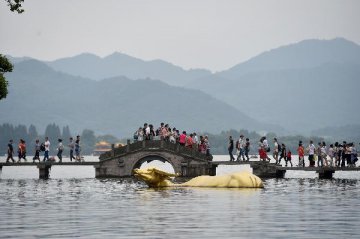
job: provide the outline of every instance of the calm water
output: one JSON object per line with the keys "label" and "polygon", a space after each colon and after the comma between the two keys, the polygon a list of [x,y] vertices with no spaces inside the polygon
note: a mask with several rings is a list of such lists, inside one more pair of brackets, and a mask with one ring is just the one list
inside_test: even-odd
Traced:
{"label": "calm water", "polygon": [[[335,180],[318,180],[315,173],[307,172],[288,173],[286,179],[275,179],[265,180],[265,189],[227,189],[193,188],[149,189],[144,183],[133,180],[94,179],[94,167],[59,167],[53,167],[49,180],[39,180],[36,167],[4,167],[0,177],[0,238],[67,238],[71,237],[90,238],[257,238],[360,238],[360,188],[359,183],[360,173],[335,173]],[[218,174],[234,171],[250,170],[249,166],[223,166],[218,168]],[[169,166],[156,161],[154,164],[170,171]],[[217,156],[217,161],[227,157]]]}

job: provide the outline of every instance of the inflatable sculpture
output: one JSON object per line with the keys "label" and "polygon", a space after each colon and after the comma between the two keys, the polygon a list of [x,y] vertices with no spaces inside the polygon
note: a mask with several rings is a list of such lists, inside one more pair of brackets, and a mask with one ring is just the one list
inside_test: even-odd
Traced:
{"label": "inflatable sculpture", "polygon": [[199,176],[192,179],[184,183],[180,184],[175,184],[170,181],[171,178],[178,176],[178,175],[165,172],[155,168],[146,168],[144,169],[135,169],[134,172],[135,177],[142,180],[150,187],[206,187],[229,188],[263,188],[263,184],[261,179],[255,175],[251,173],[247,172],[242,172],[219,176]]}

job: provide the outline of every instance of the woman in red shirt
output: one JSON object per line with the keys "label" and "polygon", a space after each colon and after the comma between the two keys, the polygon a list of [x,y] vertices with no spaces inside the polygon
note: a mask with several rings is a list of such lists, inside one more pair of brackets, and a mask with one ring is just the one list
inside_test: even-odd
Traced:
{"label": "woman in red shirt", "polygon": [[305,167],[304,154],[304,146],[303,148],[302,143],[299,143],[299,146],[297,150],[299,157],[299,165],[297,166],[301,167]]}
{"label": "woman in red shirt", "polygon": [[185,146],[189,148],[192,148],[193,144],[193,138],[192,140],[193,134],[190,134],[189,137],[186,138],[186,145]]}
{"label": "woman in red shirt", "polygon": [[22,158],[26,161],[27,161],[26,158],[26,148],[25,141],[22,139],[21,138],[18,146],[18,162],[20,162]]}

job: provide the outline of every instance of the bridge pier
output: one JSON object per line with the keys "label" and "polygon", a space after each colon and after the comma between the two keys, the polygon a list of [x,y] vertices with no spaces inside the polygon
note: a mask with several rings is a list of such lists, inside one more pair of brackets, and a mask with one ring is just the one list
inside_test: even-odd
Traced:
{"label": "bridge pier", "polygon": [[251,166],[253,170],[253,174],[261,178],[284,178],[286,171],[286,170],[279,169],[275,164],[272,164],[268,162],[264,162],[258,161],[260,162],[255,162],[251,164]]}
{"label": "bridge pier", "polygon": [[51,165],[43,164],[38,164],[37,167],[39,170],[39,179],[48,179],[49,177],[50,171],[51,169]]}
{"label": "bridge pier", "polygon": [[319,174],[319,179],[332,179],[333,177],[333,173],[335,173],[335,170],[333,169],[321,169],[316,172]]}

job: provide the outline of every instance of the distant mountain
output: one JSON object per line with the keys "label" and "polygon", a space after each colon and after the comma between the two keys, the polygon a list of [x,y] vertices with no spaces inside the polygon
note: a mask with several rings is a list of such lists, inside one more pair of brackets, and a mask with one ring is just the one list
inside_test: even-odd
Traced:
{"label": "distant mountain", "polygon": [[165,61],[159,60],[146,61],[116,52],[104,58],[101,58],[92,54],[83,54],[72,57],[56,60],[51,62],[47,62],[47,64],[56,70],[73,75],[98,80],[119,76],[124,76],[131,79],[135,79],[150,78],[160,80],[171,85],[180,86],[187,84],[195,79],[207,76],[211,74],[211,72],[207,70],[199,69],[186,70]]}
{"label": "distant mountain", "polygon": [[356,110],[360,101],[360,46],[344,39],[335,39],[330,41],[309,40],[276,49],[262,54],[232,68],[209,77],[205,77],[188,85],[189,88],[201,89],[205,92],[234,106],[246,114],[258,120],[280,125],[290,130],[308,134],[311,130],[328,126],[336,126],[359,123],[360,119],[360,111]]}
{"label": "distant mountain", "polygon": [[317,135],[335,140],[339,142],[345,141],[349,142],[353,141],[358,150],[359,148],[358,142],[359,144],[360,142],[360,125],[358,124],[356,125],[347,125],[343,126],[327,127],[312,131],[312,135]]}
{"label": "distant mountain", "polygon": [[15,64],[13,73],[7,74],[10,85],[8,97],[0,102],[0,110],[1,114],[0,123],[25,124],[34,124],[42,132],[47,124],[54,122],[61,125],[69,125],[74,133],[79,132],[85,128],[93,129],[97,134],[112,134],[118,137],[127,137],[145,122],[153,123],[157,126],[160,122],[167,122],[176,127],[192,131],[218,132],[231,128],[237,129],[244,128],[256,130],[263,130],[280,129],[269,125],[263,124],[247,116],[233,107],[197,90],[191,90],[167,85],[161,81],[149,80],[133,80],[123,77],[117,77],[99,81],[95,81],[54,71],[45,64],[35,60],[28,60]]}
{"label": "distant mountain", "polygon": [[332,40],[305,40],[298,43],[280,47],[263,53],[243,63],[241,63],[227,70],[216,74],[221,77],[229,79],[235,79],[240,76],[254,72],[263,72],[296,69],[301,69],[318,67],[328,63],[353,64],[360,64],[360,46],[343,38],[337,38]]}
{"label": "distant mountain", "polygon": [[[81,77],[99,80],[105,78],[125,79],[119,75],[133,80],[146,78],[157,79],[174,86],[180,86],[202,91],[234,107],[257,121],[278,125],[297,133],[308,134],[314,129],[352,124],[360,122],[360,111],[356,110],[360,101],[359,95],[360,73],[360,46],[343,38],[337,38],[332,40],[307,40],[274,49],[263,53],[243,63],[238,64],[227,70],[214,74],[206,70],[186,70],[161,60],[145,61],[118,52],[104,58],[89,54],[83,54],[46,63],[51,68],[64,73]],[[16,63],[27,59],[12,58]],[[170,98],[165,88],[164,98]],[[151,88],[151,90],[158,92],[160,90]],[[225,130],[230,126],[223,126]]]}

